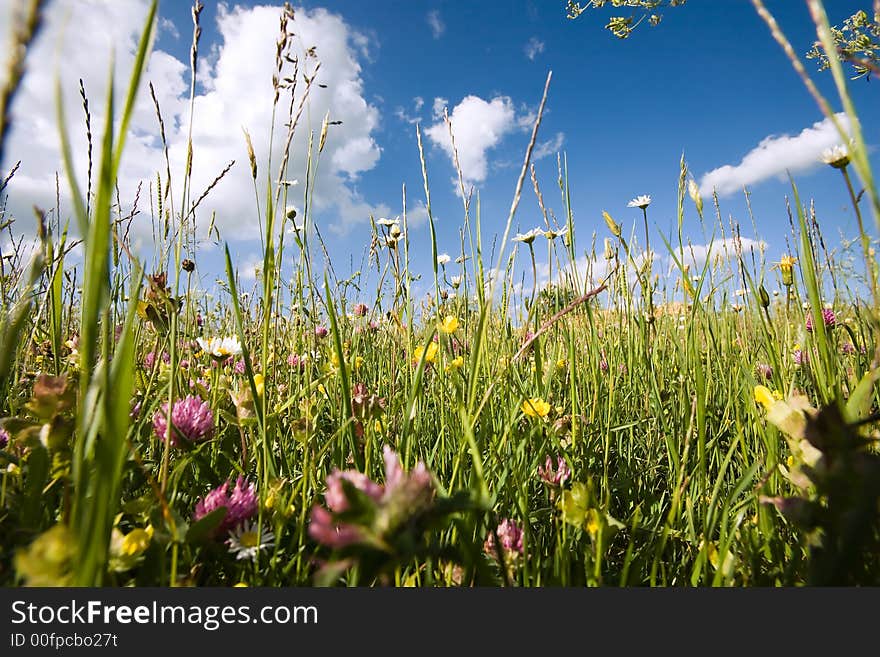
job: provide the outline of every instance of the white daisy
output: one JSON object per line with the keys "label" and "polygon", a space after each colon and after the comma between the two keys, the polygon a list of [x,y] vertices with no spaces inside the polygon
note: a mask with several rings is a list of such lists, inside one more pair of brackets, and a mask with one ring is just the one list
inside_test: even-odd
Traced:
{"label": "white daisy", "polygon": [[845,146],[838,144],[823,151],[820,158],[822,162],[836,168],[843,168],[849,164],[849,157],[848,150]]}
{"label": "white daisy", "polygon": [[380,218],[376,223],[381,226],[391,227],[399,224],[399,219],[395,218],[394,219],[384,218]]}
{"label": "white daisy", "polygon": [[512,239],[515,241],[522,242],[526,244],[532,244],[539,235],[543,235],[544,233],[543,229],[539,228],[535,228],[524,234],[518,234]]}
{"label": "white daisy", "polygon": [[219,338],[215,337],[208,340],[201,338],[197,338],[197,342],[202,350],[211,356],[218,359],[225,359],[229,357],[239,355],[242,350],[241,345],[238,339],[234,337],[229,337]]}
{"label": "white daisy", "polygon": [[274,533],[268,530],[263,530],[255,523],[251,521],[246,521],[231,531],[226,542],[229,548],[230,553],[235,554],[237,560],[251,559],[255,560],[261,550],[274,546]]}
{"label": "white daisy", "polygon": [[642,195],[633,199],[628,203],[628,207],[634,208],[637,207],[643,210],[649,206],[651,202],[651,195]]}
{"label": "white daisy", "polygon": [[451,261],[451,256],[445,253],[444,253],[437,256],[437,264],[440,266],[444,266]]}
{"label": "white daisy", "polygon": [[462,281],[462,277],[461,275],[451,276],[451,283],[453,287],[457,289],[460,285]]}

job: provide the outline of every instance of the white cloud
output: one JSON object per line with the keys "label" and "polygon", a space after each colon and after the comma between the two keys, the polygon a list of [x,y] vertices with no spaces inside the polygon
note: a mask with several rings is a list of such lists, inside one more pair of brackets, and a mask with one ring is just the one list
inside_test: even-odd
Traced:
{"label": "white cloud", "polygon": [[396,107],[394,111],[396,117],[402,121],[411,124],[415,124],[421,121],[420,113],[424,105],[424,98],[417,96],[413,100],[414,114],[410,115],[406,109],[402,107]]}
{"label": "white cloud", "polygon": [[[709,244],[690,244],[681,249],[675,249],[676,255],[681,263],[690,267],[690,276],[699,275],[708,261],[712,269],[737,259],[739,250],[744,257],[759,256],[766,252],[768,246],[766,242],[747,238],[724,238],[715,240]],[[678,268],[671,256],[668,259],[669,267],[668,272],[678,271]]]}
{"label": "white cloud", "polygon": [[158,29],[159,35],[166,33],[171,37],[176,40],[180,38],[180,34],[176,26],[170,19],[160,18],[158,23],[159,31]]}
{"label": "white cloud", "polygon": [[440,16],[439,10],[433,10],[428,13],[426,18],[431,31],[432,35],[435,40],[440,38],[445,31],[446,27]]}
{"label": "white cloud", "polygon": [[449,103],[448,99],[440,97],[436,97],[433,102],[432,107],[432,112],[435,119],[438,120],[442,119],[444,112],[447,108]]}
{"label": "white cloud", "polygon": [[531,37],[524,48],[524,52],[529,60],[534,61],[537,55],[543,53],[545,48],[545,43],[541,41],[536,37]]}
{"label": "white cloud", "polygon": [[[82,77],[89,98],[95,143],[101,136],[109,52],[115,51],[116,107],[121,107],[148,1],[102,2],[95,0],[63,0],[49,5],[44,26],[28,59],[28,69],[13,108],[13,126],[6,149],[8,162],[23,161],[8,190],[10,210],[26,217],[32,204],[54,207],[54,174],[61,169],[53,96],[56,70],[64,88],[64,101],[78,179],[84,191],[87,167],[86,144],[77,80]],[[231,8],[220,3],[217,20],[218,41],[212,49],[203,43],[199,64],[203,91],[196,96],[193,132],[193,198],[197,197],[231,159],[237,163],[202,204],[197,225],[206,230],[211,210],[217,209],[216,224],[224,239],[255,239],[259,234],[252,184],[241,127],[247,128],[252,137],[263,187],[265,180],[272,120],[273,76],[280,7]],[[300,59],[296,104],[303,93],[302,73],[312,73],[316,60],[305,57],[306,50],[314,46],[321,65],[316,81],[327,88],[314,86],[293,140],[286,179],[305,178],[309,131],[319,134],[325,113],[343,124],[331,126],[315,183],[313,205],[320,224],[322,216],[333,216],[332,230],[341,233],[384,209],[365,200],[352,185],[357,175],[374,167],[382,153],[374,138],[380,119],[378,109],[365,99],[360,59],[365,58],[366,39],[351,29],[341,17],[322,9],[298,9],[290,29],[295,34],[292,54]],[[140,207],[132,232],[150,233],[148,189],[165,167],[155,112],[146,83],[153,82],[163,115],[168,143],[175,207],[180,203],[189,118],[189,65],[164,51],[153,51],[134,112],[119,181],[122,204],[130,203],[139,182],[143,182]],[[275,179],[286,129],[288,98],[282,97],[276,119],[271,175]],[[0,30],[0,52],[6,52],[7,30]],[[0,15],[8,15],[10,0],[0,0]],[[62,198],[62,217],[71,206]]]}
{"label": "white cloud", "polygon": [[[411,208],[407,208],[407,226],[410,230],[419,228],[421,226],[427,224],[428,218],[427,207],[423,201],[417,201],[415,206]],[[436,223],[439,220],[435,214],[434,219]]]}
{"label": "white cloud", "polygon": [[[738,165],[726,165],[715,169],[705,174],[700,181],[700,190],[703,195],[710,196],[714,188],[721,197],[735,193],[745,186],[754,185],[772,177],[784,176],[786,171],[804,171],[820,165],[819,158],[823,150],[841,141],[838,133],[833,124],[828,118],[802,130],[798,135],[768,136],[746,155]],[[841,112],[837,117],[848,131],[849,126],[847,116]]]}
{"label": "white cloud", "polygon": [[[468,186],[482,182],[486,179],[488,168],[487,152],[498,145],[506,134],[517,128],[517,118],[511,98],[499,96],[488,102],[477,96],[469,95],[453,108],[450,117],[463,178]],[[444,121],[439,120],[425,131],[428,137],[445,151],[452,161],[454,156],[452,140],[447,126]],[[435,114],[438,101],[443,99],[435,99]]]}
{"label": "white cloud", "polygon": [[537,145],[533,154],[533,160],[539,160],[546,157],[556,155],[561,148],[564,142],[565,136],[563,132],[558,132],[552,139],[542,142]]}

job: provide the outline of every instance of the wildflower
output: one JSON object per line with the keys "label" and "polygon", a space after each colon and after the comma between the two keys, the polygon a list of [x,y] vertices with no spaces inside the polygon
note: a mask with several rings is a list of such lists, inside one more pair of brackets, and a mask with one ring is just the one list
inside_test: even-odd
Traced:
{"label": "wildflower", "polygon": [[628,202],[627,207],[645,209],[650,205],[651,201],[651,195],[641,195]]}
{"label": "wildflower", "polygon": [[462,356],[458,356],[454,358],[449,362],[449,368],[454,371],[460,369],[464,364],[464,360]]}
{"label": "wildflower", "polygon": [[568,366],[568,361],[564,358],[559,358],[556,363],[556,367],[557,371],[562,372],[566,371]]}
{"label": "wildflower", "polygon": [[793,361],[796,365],[802,365],[806,364],[809,360],[808,354],[796,346],[792,353],[792,357]]}
{"label": "wildflower", "polygon": [[782,282],[786,287],[790,287],[793,283],[793,267],[797,260],[797,259],[789,255],[783,255],[775,266],[780,270],[782,277]]}
{"label": "wildflower", "polygon": [[[213,435],[214,428],[213,424],[214,420],[213,414],[208,403],[196,396],[189,395],[175,402],[171,414],[172,429],[171,436],[171,446],[177,446],[181,444],[181,438],[188,443],[195,443],[210,440]],[[158,440],[164,440],[167,434],[168,427],[167,423],[168,407],[167,402],[162,405],[162,409],[153,416],[153,427]]]}
{"label": "wildflower", "polygon": [[435,342],[431,342],[426,349],[421,345],[417,347],[414,352],[414,360],[417,362],[421,360],[424,354],[425,364],[435,364],[439,348],[438,344]]}
{"label": "wildflower", "polygon": [[552,406],[547,402],[540,398],[530,398],[522,402],[521,409],[524,414],[530,417],[546,418]]}
{"label": "wildflower", "polygon": [[506,518],[501,521],[494,532],[490,532],[484,544],[484,548],[485,552],[491,555],[497,555],[495,536],[497,534],[503,553],[506,558],[510,556],[514,557],[522,554],[524,549],[523,542],[523,532],[521,527],[514,521]]}
{"label": "wildflower", "polygon": [[560,486],[571,477],[571,470],[564,458],[559,455],[556,460],[556,469],[554,470],[552,457],[547,455],[544,466],[538,466],[538,475],[545,483],[555,486]]}
{"label": "wildflower", "polygon": [[241,354],[242,348],[238,339],[234,337],[230,337],[218,338],[214,337],[209,340],[205,340],[201,338],[197,338],[197,342],[200,348],[216,360],[223,361],[231,357]]}
{"label": "wildflower", "polygon": [[5,449],[8,444],[10,440],[10,436],[8,432],[4,428],[0,427],[0,449]]}
{"label": "wildflower", "polygon": [[234,362],[233,371],[235,374],[242,375],[245,373],[246,369],[245,361],[242,358]]}
{"label": "wildflower", "polygon": [[151,526],[145,529],[137,528],[124,535],[118,528],[114,528],[111,534],[110,549],[110,556],[108,564],[109,569],[114,572],[124,572],[136,566],[142,561],[144,552],[148,549],[153,535],[153,530]]}
{"label": "wildflower", "polygon": [[846,342],[841,345],[841,353],[844,355],[850,355],[855,354],[856,350],[854,345],[850,342]]}
{"label": "wildflower", "polygon": [[375,394],[370,393],[364,383],[356,383],[352,390],[352,398],[351,402],[353,415],[360,417],[370,417],[377,418],[382,415],[387,403],[386,399]]}
{"label": "wildflower", "polygon": [[820,159],[823,163],[830,165],[834,168],[841,169],[845,168],[850,162],[848,150],[845,146],[839,144],[826,149],[822,153]]}
{"label": "wildflower", "polygon": [[287,364],[292,368],[299,369],[300,371],[304,371],[307,359],[297,354],[290,354],[287,359]]}
{"label": "wildflower", "polygon": [[444,253],[437,256],[437,265],[445,267],[451,260],[451,256],[445,253]]}
{"label": "wildflower", "polygon": [[258,397],[262,397],[265,389],[265,384],[264,377],[261,373],[256,373],[253,377],[254,384]]}
{"label": "wildflower", "polygon": [[568,231],[568,227],[564,227],[557,230],[547,230],[543,232],[544,237],[550,241],[554,240],[559,237],[566,235]]}
{"label": "wildflower", "polygon": [[462,281],[462,276],[460,275],[455,275],[457,276],[452,276],[450,280],[453,287],[453,288],[458,289]]}
{"label": "wildflower", "polygon": [[532,244],[536,238],[544,232],[541,228],[535,228],[524,234],[517,234],[512,240],[520,242],[527,244]]}
{"label": "wildflower", "polygon": [[762,385],[755,385],[753,393],[755,402],[761,404],[765,409],[769,411],[776,401],[776,397],[770,389]]}
{"label": "wildflower", "polygon": [[323,326],[318,326],[314,329],[314,333],[317,338],[322,339],[326,337],[329,333],[328,329]]}
{"label": "wildflower", "polygon": [[771,379],[773,375],[772,367],[768,364],[764,363],[760,363],[756,365],[756,371],[757,375],[761,378],[767,379]]}
{"label": "wildflower", "polygon": [[[399,529],[408,526],[413,516],[429,508],[435,493],[431,477],[423,462],[419,462],[408,474],[404,472],[397,454],[387,445],[382,449],[385,466],[385,485],[379,485],[362,473],[350,470],[343,472],[335,471],[327,477],[328,490],[325,494],[326,509],[316,505],[312,509],[308,535],[318,542],[333,548],[342,548],[355,543],[364,542],[374,543],[378,540],[383,542]],[[338,521],[334,515],[348,510],[351,501],[343,484],[343,479],[364,494],[365,501],[371,501],[375,506],[370,526]]]}
{"label": "wildflower", "polygon": [[[826,328],[833,328],[837,323],[837,319],[833,310],[829,308],[823,308],[821,312],[823,322]],[[806,331],[813,332],[813,322],[812,313],[808,313],[806,319]]]}
{"label": "wildflower", "polygon": [[237,560],[251,559],[256,560],[260,551],[274,546],[274,533],[268,530],[264,530],[252,521],[246,521],[229,532],[229,537],[226,541],[230,553],[235,554]]}
{"label": "wildflower", "polygon": [[288,205],[285,209],[285,215],[288,220],[293,221],[296,217],[298,213],[297,208],[292,205]]}
{"label": "wildflower", "polygon": [[[156,362],[156,356],[155,352],[151,351],[145,355],[143,363],[146,370],[152,370]],[[161,361],[166,364],[170,364],[170,355],[166,352],[162,352]]]}
{"label": "wildflower", "polygon": [[353,362],[353,370],[357,370],[362,366],[365,361],[364,357],[358,355],[354,357]]}
{"label": "wildflower", "polygon": [[202,328],[204,324],[203,316],[199,313],[197,313],[195,318],[196,324],[198,328]]}
{"label": "wildflower", "polygon": [[399,219],[395,218],[396,219],[380,218],[376,223],[381,226],[390,227],[399,225]]}
{"label": "wildflower", "polygon": [[252,517],[257,513],[258,505],[256,486],[246,481],[244,477],[239,476],[233,490],[229,492],[229,480],[210,492],[196,504],[193,520],[197,521],[220,507],[225,507],[227,512],[217,529],[218,534],[226,533]]}
{"label": "wildflower", "polygon": [[357,317],[362,317],[366,316],[368,312],[368,308],[366,304],[362,303],[357,303],[353,308],[353,314]]}
{"label": "wildflower", "polygon": [[446,334],[453,334],[458,329],[459,325],[459,321],[457,317],[451,315],[447,315],[444,319],[438,326],[439,330]]}

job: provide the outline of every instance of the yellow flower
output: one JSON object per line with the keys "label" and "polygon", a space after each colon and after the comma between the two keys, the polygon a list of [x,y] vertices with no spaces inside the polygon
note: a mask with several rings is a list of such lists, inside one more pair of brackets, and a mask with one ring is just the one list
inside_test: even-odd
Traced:
{"label": "yellow flower", "polygon": [[452,334],[458,329],[459,325],[459,321],[457,317],[450,315],[445,317],[445,319],[438,326],[439,330],[446,334]]}
{"label": "yellow flower", "polygon": [[253,377],[256,390],[258,396],[262,397],[264,393],[265,384],[264,383],[264,376],[259,373],[253,375]]}
{"label": "yellow flower", "polygon": [[566,359],[565,358],[561,358],[557,360],[556,365],[557,370],[561,372],[566,370],[568,364]]}
{"label": "yellow flower", "polygon": [[767,411],[772,407],[776,400],[771,390],[763,385],[758,385],[754,387],[754,396],[755,402],[761,404]]}
{"label": "yellow flower", "polygon": [[584,527],[591,536],[596,536],[601,528],[601,519],[598,511],[595,508],[591,508],[586,511],[585,518]]}
{"label": "yellow flower", "polygon": [[531,398],[523,401],[521,408],[524,414],[530,417],[536,417],[543,418],[547,416],[552,406],[547,402],[540,398]]}
{"label": "yellow flower", "polygon": [[327,395],[327,392],[326,388],[323,383],[319,383],[317,387],[317,391],[323,395]]}
{"label": "yellow flower", "polygon": [[121,554],[127,557],[136,557],[146,551],[150,544],[152,532],[152,527],[145,529],[138,528],[134,529],[123,537],[121,545]]}
{"label": "yellow flower", "polygon": [[783,284],[790,287],[793,283],[793,267],[797,260],[796,258],[785,254],[776,265],[779,269],[782,275]]}
{"label": "yellow flower", "polygon": [[449,368],[454,371],[460,369],[464,364],[464,360],[462,356],[458,356],[451,360],[449,364]]}
{"label": "yellow flower", "polygon": [[356,356],[353,361],[353,368],[354,370],[358,370],[362,365],[363,364],[365,359],[361,356]]}
{"label": "yellow flower", "polygon": [[424,359],[427,364],[431,364],[435,363],[439,347],[437,343],[431,342],[426,349],[422,346],[415,347],[414,358],[417,362],[421,360],[424,354]]}
{"label": "yellow flower", "polygon": [[250,586],[247,583],[243,582],[239,582],[235,584],[234,587],[239,588],[237,587],[242,587],[246,588]]}
{"label": "yellow flower", "polygon": [[380,419],[376,419],[374,423],[374,431],[377,433],[381,434],[383,429],[382,421]]}

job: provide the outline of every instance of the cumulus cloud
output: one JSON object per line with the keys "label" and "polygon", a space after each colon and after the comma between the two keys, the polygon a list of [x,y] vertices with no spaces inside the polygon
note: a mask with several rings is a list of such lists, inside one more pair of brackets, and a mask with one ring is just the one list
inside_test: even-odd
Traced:
{"label": "cumulus cloud", "polygon": [[[117,107],[121,106],[148,2],[144,0],[111,3],[94,0],[63,0],[49,5],[44,26],[28,59],[28,70],[13,108],[13,126],[6,149],[8,161],[0,164],[6,170],[19,158],[22,166],[8,188],[10,209],[28,217],[31,204],[54,207],[54,175],[61,167],[53,99],[56,74],[60,77],[78,179],[85,190],[87,152],[77,80],[82,77],[89,99],[95,140],[100,138],[109,53],[115,53]],[[280,7],[230,8],[222,2],[218,7],[217,27],[218,39],[213,48],[203,47],[198,78],[202,85],[196,95],[193,131],[193,195],[201,194],[229,161],[237,162],[203,202],[197,224],[205,229],[211,210],[217,209],[216,224],[224,239],[255,239],[260,234],[242,128],[247,129],[253,140],[261,181],[265,181],[272,121],[273,77]],[[318,221],[333,216],[331,230],[341,233],[388,208],[365,200],[355,186],[358,176],[374,167],[382,154],[374,136],[379,124],[379,110],[364,97],[361,61],[368,57],[367,39],[357,33],[339,16],[322,9],[297,9],[291,31],[295,33],[292,54],[300,60],[295,106],[303,93],[302,73],[311,75],[320,60],[316,82],[327,87],[314,86],[293,140],[286,179],[305,178],[309,132],[319,133],[324,115],[343,123],[331,126],[314,187],[313,207]],[[166,52],[153,51],[134,113],[118,182],[123,205],[130,204],[139,183],[143,184],[140,207],[148,210],[147,193],[165,167],[156,115],[146,84],[152,81],[163,114],[169,150],[174,202],[179,204],[185,162],[189,112],[189,65]],[[290,98],[282,96],[276,118],[271,177],[277,178]],[[148,211],[135,218],[133,232],[150,233]],[[0,15],[8,15],[10,0],[0,0]],[[1,30],[0,51],[4,53],[8,35]],[[305,54],[313,46],[318,60]]]}
{"label": "cumulus cloud", "polygon": [[[468,186],[485,181],[488,171],[488,152],[499,144],[505,135],[519,128],[518,118],[510,97],[498,96],[489,101],[473,95],[469,95],[453,108],[450,117],[463,178]],[[452,160],[454,156],[453,146],[448,127],[441,118],[424,132],[432,142],[441,148]],[[436,118],[438,102],[444,100],[437,98],[434,105]]]}
{"label": "cumulus cloud", "polygon": [[538,55],[544,52],[545,47],[545,43],[535,37],[531,37],[524,47],[524,51],[528,60],[534,61],[537,56]]}
{"label": "cumulus cloud", "polygon": [[426,19],[431,30],[432,35],[435,40],[440,38],[445,31],[446,27],[444,22],[442,21],[439,10],[432,10],[427,15]]}
{"label": "cumulus cloud", "polygon": [[[833,124],[828,118],[802,130],[798,135],[768,136],[746,155],[739,164],[722,166],[704,174],[700,181],[700,190],[703,195],[711,195],[714,188],[721,197],[735,193],[745,186],[754,185],[773,177],[785,176],[786,171],[796,172],[804,171],[819,165],[819,158],[823,150],[840,142],[840,136]],[[848,119],[844,113],[837,114],[845,129],[849,129]]]}

